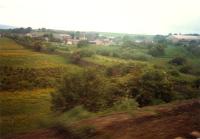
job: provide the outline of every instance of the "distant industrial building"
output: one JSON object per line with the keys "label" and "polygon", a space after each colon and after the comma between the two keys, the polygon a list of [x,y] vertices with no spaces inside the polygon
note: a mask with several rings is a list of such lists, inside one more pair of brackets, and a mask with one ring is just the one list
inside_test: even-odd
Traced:
{"label": "distant industrial building", "polygon": [[200,41],[200,36],[196,35],[185,35],[179,34],[177,35],[171,35],[167,37],[167,39],[173,42],[187,41],[190,41],[195,40],[196,41]]}

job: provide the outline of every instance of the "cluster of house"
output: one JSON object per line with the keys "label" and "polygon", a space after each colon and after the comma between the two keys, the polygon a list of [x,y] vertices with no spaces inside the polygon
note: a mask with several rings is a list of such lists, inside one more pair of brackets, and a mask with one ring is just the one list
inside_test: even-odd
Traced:
{"label": "cluster of house", "polygon": [[169,40],[175,43],[178,42],[183,42],[196,41],[200,41],[200,36],[198,35],[191,35],[177,34],[173,34],[175,35],[170,35],[166,38]]}
{"label": "cluster of house", "polygon": [[[88,43],[96,45],[112,45],[113,43],[113,38],[111,37],[87,37],[87,34],[83,32],[81,33],[77,36],[73,34],[73,36],[69,34],[53,33],[53,38],[57,39],[64,43],[65,44],[70,45],[74,45],[78,44],[79,41],[88,41]],[[42,37],[43,35],[43,39],[47,41],[49,41],[49,37],[48,36],[44,36],[44,34],[34,33],[34,32],[32,33],[27,33],[26,36],[34,38],[35,37]]]}
{"label": "cluster of house", "polygon": [[88,43],[96,45],[109,45],[113,44],[113,42],[112,38],[104,38],[106,37],[102,38],[92,38],[86,37],[86,34],[85,33],[81,33],[78,37],[69,35],[70,34],[54,34],[54,37],[59,39],[65,43],[65,44],[72,45],[74,44],[75,45],[80,41],[88,41]]}
{"label": "cluster of house", "polygon": [[74,37],[68,34],[53,34],[53,37],[60,40],[64,43],[68,45],[74,45],[72,44],[76,45],[79,41],[86,40],[88,39],[84,36],[86,35],[84,35],[77,37],[74,36]]}

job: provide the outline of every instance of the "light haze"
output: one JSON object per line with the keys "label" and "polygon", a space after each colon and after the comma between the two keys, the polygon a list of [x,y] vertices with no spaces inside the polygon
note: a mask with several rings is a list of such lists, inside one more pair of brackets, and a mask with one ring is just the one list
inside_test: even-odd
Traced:
{"label": "light haze", "polygon": [[200,0],[0,0],[0,24],[5,24],[20,27],[26,27],[30,26],[34,28],[40,28],[42,27],[56,29],[90,31],[115,32],[133,33],[148,34],[152,34],[183,33],[200,33]]}

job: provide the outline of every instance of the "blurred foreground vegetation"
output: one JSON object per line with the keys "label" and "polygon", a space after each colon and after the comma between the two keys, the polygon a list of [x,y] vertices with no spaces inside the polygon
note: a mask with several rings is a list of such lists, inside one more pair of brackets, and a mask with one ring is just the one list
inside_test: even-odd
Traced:
{"label": "blurred foreground vegetation", "polygon": [[1,134],[4,135],[22,132],[40,128],[51,127],[57,125],[67,125],[82,119],[98,115],[112,112],[129,111],[145,106],[166,103],[176,100],[180,100],[200,97],[200,58],[199,47],[195,46],[186,46],[183,44],[174,44],[166,42],[146,43],[136,43],[126,40],[120,45],[103,46],[87,45],[70,46],[55,42],[44,42],[40,40],[26,37],[13,36],[9,38],[0,38],[0,83],[1,127]]}

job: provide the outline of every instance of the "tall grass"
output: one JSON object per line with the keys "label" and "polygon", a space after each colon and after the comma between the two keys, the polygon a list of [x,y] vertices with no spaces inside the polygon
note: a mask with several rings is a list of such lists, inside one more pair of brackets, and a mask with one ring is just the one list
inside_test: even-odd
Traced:
{"label": "tall grass", "polygon": [[48,89],[40,89],[29,91],[24,91],[8,92],[6,91],[0,92],[0,107],[1,105],[0,112],[0,128],[1,136],[16,133],[29,131],[35,129],[46,127],[48,127],[48,122],[52,121],[51,106],[51,98],[50,93],[54,90],[50,88]]}

